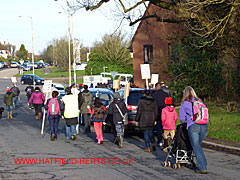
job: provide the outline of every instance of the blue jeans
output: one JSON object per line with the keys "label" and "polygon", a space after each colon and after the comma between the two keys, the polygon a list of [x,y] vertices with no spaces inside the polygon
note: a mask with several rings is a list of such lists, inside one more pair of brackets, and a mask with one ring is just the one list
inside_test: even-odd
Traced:
{"label": "blue jeans", "polygon": [[144,130],[144,136],[145,144],[146,148],[151,148],[151,146],[152,148],[151,143],[155,143],[153,131],[152,129],[148,129]]}
{"label": "blue jeans", "polygon": [[158,138],[157,143],[159,143],[157,144],[162,143],[162,139],[163,127],[161,121],[157,121],[156,128],[157,140]]}
{"label": "blue jeans", "polygon": [[120,137],[120,136],[124,136],[124,124],[116,124],[115,126],[116,128],[117,136]]}
{"label": "blue jeans", "polygon": [[59,115],[53,116],[49,115],[48,117],[50,129],[50,138],[52,134],[54,134],[56,139],[57,137],[58,131],[58,127],[60,116]]}
{"label": "blue jeans", "polygon": [[7,113],[8,112],[12,112],[13,108],[13,106],[6,106]]}
{"label": "blue jeans", "polygon": [[188,128],[189,141],[190,140],[193,150],[194,153],[196,157],[197,163],[197,169],[201,171],[206,170],[207,170],[207,161],[203,150],[201,146],[202,141],[204,140],[207,135],[208,131],[208,125],[204,125],[194,124]]}
{"label": "blue jeans", "polygon": [[18,100],[18,96],[14,96],[16,97],[13,97],[13,107],[15,110],[16,106]]}
{"label": "blue jeans", "polygon": [[66,138],[69,139],[74,135],[76,136],[76,125],[69,125],[71,126],[65,125],[66,129]]}

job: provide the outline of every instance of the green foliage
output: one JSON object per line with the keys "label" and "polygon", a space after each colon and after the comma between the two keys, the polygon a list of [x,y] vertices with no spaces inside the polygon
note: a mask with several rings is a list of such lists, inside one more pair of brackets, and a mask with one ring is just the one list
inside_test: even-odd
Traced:
{"label": "green foliage", "polygon": [[109,35],[105,35],[102,39],[102,41],[100,42],[95,43],[94,47],[90,54],[88,64],[86,68],[86,73],[90,75],[91,73],[91,68],[92,70],[92,74],[95,75],[99,74],[103,71],[103,67],[106,66],[106,72],[115,71],[119,73],[133,73],[132,57],[131,59],[130,54],[130,53],[128,49],[127,48],[129,44],[127,41],[124,41],[124,36],[122,36],[120,32],[118,33]]}
{"label": "green foliage", "polygon": [[198,96],[203,99],[208,98],[214,98],[218,97],[219,90],[224,83],[222,76],[222,69],[223,65],[217,61],[217,51],[212,47],[206,47],[199,49],[193,46],[189,42],[189,38],[183,39],[183,44],[176,44],[174,51],[178,57],[182,57],[180,61],[169,64],[169,73],[172,78],[171,86],[175,95],[175,98],[179,101],[181,100],[183,91],[186,86],[192,86],[195,90]]}
{"label": "green foliage", "polygon": [[20,59],[26,60],[27,58],[28,51],[26,50],[24,44],[21,44],[20,49],[16,52],[16,56]]}

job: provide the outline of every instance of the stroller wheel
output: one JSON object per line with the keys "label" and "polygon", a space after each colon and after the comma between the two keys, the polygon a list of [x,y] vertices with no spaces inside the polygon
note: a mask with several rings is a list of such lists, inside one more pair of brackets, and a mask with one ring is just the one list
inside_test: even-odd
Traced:
{"label": "stroller wheel", "polygon": [[168,167],[171,167],[171,162],[170,161],[166,162],[168,163]]}
{"label": "stroller wheel", "polygon": [[177,163],[177,168],[181,168],[181,167],[180,163]]}
{"label": "stroller wheel", "polygon": [[164,167],[167,167],[168,166],[168,162],[166,161],[164,161]]}
{"label": "stroller wheel", "polygon": [[173,164],[173,169],[177,169],[177,164]]}

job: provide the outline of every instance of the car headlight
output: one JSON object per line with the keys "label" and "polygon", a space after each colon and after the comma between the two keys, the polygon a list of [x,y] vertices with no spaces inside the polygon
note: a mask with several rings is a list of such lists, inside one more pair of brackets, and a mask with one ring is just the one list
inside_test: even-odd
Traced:
{"label": "car headlight", "polygon": [[40,80],[37,80],[37,82],[40,82]]}

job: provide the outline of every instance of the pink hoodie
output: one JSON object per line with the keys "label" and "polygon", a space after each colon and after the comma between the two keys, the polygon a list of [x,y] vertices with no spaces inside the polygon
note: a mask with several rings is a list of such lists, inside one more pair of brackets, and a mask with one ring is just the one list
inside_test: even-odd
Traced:
{"label": "pink hoodie", "polygon": [[166,106],[166,107],[162,109],[162,116],[161,114],[163,129],[166,130],[175,130],[176,128],[175,124],[176,124],[178,117],[177,118],[177,113],[174,107],[175,106]]}

